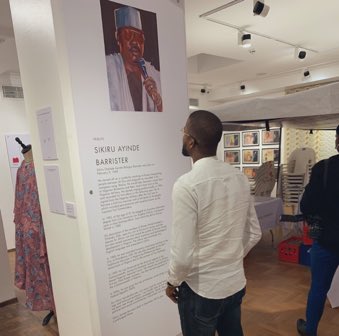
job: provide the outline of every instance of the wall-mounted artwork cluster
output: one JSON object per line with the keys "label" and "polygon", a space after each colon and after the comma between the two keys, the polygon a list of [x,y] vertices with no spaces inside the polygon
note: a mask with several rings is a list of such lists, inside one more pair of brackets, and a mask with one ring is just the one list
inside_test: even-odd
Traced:
{"label": "wall-mounted artwork cluster", "polygon": [[224,161],[241,169],[244,173],[244,174],[250,178],[254,178],[256,170],[262,164],[268,161],[273,161],[277,165],[279,161],[279,154],[280,128],[276,128],[269,131],[263,130],[249,130],[238,132],[223,132],[224,156]]}

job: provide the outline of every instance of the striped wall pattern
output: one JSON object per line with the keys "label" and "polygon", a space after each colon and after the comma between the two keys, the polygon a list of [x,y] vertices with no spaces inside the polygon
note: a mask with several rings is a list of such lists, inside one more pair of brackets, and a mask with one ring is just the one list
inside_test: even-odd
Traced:
{"label": "striped wall pattern", "polygon": [[316,161],[320,161],[333,155],[338,154],[334,147],[335,137],[335,131],[313,131],[313,134],[310,134],[310,131],[293,129],[294,128],[285,128],[284,126],[283,131],[282,162],[283,163],[287,163],[290,155],[295,149],[305,147],[309,147],[314,149],[316,153]]}

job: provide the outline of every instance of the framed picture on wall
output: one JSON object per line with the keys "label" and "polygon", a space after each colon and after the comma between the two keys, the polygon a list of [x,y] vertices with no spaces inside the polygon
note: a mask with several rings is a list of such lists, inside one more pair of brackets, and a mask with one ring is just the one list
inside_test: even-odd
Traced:
{"label": "framed picture on wall", "polygon": [[224,161],[230,164],[235,165],[240,164],[240,150],[227,150],[225,151],[224,152]]}
{"label": "framed picture on wall", "polygon": [[224,148],[232,148],[239,147],[240,145],[240,133],[225,133],[224,136]]}
{"label": "framed picture on wall", "polygon": [[243,164],[248,164],[259,163],[260,157],[259,152],[261,151],[258,149],[243,149],[242,154],[242,159]]}
{"label": "framed picture on wall", "polygon": [[262,150],[262,163],[264,163],[270,161],[274,161],[274,163],[278,163],[279,159],[279,149],[277,148],[265,148],[263,149]]}
{"label": "framed picture on wall", "polygon": [[255,178],[257,170],[260,167],[256,166],[248,167],[250,166],[246,167],[243,167],[243,172],[248,178],[253,179]]}
{"label": "framed picture on wall", "polygon": [[242,145],[245,146],[258,146],[259,144],[259,131],[248,131],[242,133]]}
{"label": "framed picture on wall", "polygon": [[268,145],[279,144],[280,136],[280,129],[273,129],[269,131],[263,130],[262,133],[262,144],[264,145]]}

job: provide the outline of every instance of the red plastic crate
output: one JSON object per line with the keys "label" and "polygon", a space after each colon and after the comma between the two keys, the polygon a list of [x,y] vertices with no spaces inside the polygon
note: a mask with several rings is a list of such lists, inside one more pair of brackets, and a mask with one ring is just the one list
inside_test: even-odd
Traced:
{"label": "red plastic crate", "polygon": [[301,237],[292,237],[279,243],[278,247],[279,259],[281,261],[283,261],[293,263],[299,263],[299,249],[302,242],[303,241]]}
{"label": "red plastic crate", "polygon": [[313,238],[312,240],[309,236],[309,227],[306,223],[305,221],[303,224],[303,244],[306,245],[312,245],[313,243]]}

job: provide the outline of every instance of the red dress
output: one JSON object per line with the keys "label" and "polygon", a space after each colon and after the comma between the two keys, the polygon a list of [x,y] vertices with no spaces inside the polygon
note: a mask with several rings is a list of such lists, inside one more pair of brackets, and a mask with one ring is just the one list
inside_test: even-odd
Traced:
{"label": "red dress", "polygon": [[55,310],[49,267],[44,231],[40,207],[38,191],[36,182],[35,171],[33,162],[27,163],[24,160],[17,172],[16,188],[15,195],[14,219],[16,235],[16,253],[15,276],[15,285],[20,289],[26,289],[26,304],[29,309],[37,311],[46,310]]}

